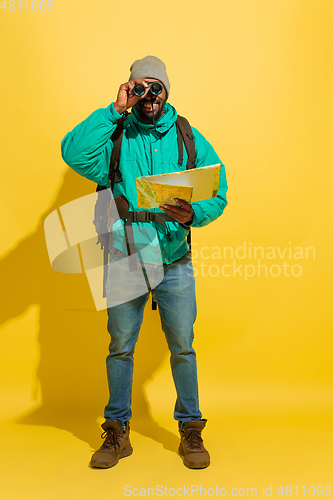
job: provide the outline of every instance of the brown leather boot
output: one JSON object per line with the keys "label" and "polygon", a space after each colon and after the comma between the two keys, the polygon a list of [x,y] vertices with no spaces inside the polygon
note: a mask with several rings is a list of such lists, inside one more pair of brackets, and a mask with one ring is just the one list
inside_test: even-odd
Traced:
{"label": "brown leather boot", "polygon": [[103,444],[93,455],[91,459],[91,466],[98,468],[108,468],[112,467],[118,463],[119,459],[131,455],[133,451],[129,438],[129,422],[126,422],[126,430],[123,431],[122,423],[117,420],[110,420],[103,423],[102,426],[104,432],[101,437],[106,439]]}
{"label": "brown leather boot", "polygon": [[210,456],[208,452],[205,448],[201,436],[201,432],[205,427],[207,420],[203,419],[201,420],[194,420],[184,423],[182,431],[181,428],[181,422],[178,424],[181,440],[178,451],[183,458],[184,465],[192,469],[207,468],[210,464]]}

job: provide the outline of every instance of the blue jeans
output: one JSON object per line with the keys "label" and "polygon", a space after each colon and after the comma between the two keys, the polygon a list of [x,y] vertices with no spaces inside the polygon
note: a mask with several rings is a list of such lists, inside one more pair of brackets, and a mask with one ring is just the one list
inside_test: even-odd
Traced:
{"label": "blue jeans", "polygon": [[[202,415],[199,409],[197,376],[196,355],[192,345],[194,336],[193,327],[196,316],[196,306],[195,283],[190,253],[180,259],[168,265],[145,264],[152,290],[153,299],[157,302],[160,315],[162,328],[166,338],[171,355],[170,359],[173,379],[176,387],[177,397],[174,412],[174,419],[184,422],[201,419]],[[124,422],[132,417],[131,404],[133,369],[133,356],[136,343],[143,318],[144,308],[151,292],[147,292],[126,302],[108,308],[108,330],[111,336],[111,341],[109,347],[109,354],[106,361],[110,397],[104,413],[105,420],[115,419]],[[124,267],[123,288],[130,285],[130,274]],[[109,273],[107,285],[107,294],[111,293],[111,289],[114,278]],[[110,262],[122,255],[116,249],[110,257]],[[154,288],[154,280],[158,283]]]}

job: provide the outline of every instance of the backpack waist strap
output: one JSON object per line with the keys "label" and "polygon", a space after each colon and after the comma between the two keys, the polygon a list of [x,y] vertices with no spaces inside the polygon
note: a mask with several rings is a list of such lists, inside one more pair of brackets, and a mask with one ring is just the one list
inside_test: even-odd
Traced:
{"label": "backpack waist strap", "polygon": [[119,210],[118,212],[120,218],[128,221],[129,222],[154,222],[162,224],[166,227],[166,221],[170,221],[175,222],[175,219],[163,213],[161,214],[153,212],[145,211],[135,212],[137,211],[127,211]]}

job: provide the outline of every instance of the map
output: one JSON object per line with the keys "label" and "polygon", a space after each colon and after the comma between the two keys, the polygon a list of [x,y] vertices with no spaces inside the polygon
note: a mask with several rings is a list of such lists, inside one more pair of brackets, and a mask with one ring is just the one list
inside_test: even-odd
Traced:
{"label": "map", "polygon": [[138,203],[138,208],[148,209],[151,208],[158,208],[165,203],[177,206],[174,198],[179,198],[188,202],[211,198],[217,195],[219,184],[220,168],[220,164],[187,170],[158,175],[140,177],[136,178],[136,187]]}

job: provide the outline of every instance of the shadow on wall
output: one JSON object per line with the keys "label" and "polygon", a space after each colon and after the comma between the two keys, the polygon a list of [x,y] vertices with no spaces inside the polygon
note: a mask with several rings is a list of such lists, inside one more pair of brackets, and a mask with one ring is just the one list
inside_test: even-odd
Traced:
{"label": "shadow on wall", "polygon": [[[42,405],[15,419],[16,423],[53,426],[69,431],[95,449],[100,446],[100,430],[96,425],[96,419],[103,414],[103,410],[108,398],[105,358],[108,353],[109,335],[106,328],[107,314],[105,310],[96,312],[94,304],[85,274],[64,274],[53,271],[48,258],[44,234],[44,220],[53,211],[66,203],[93,192],[95,185],[68,169],[55,202],[41,218],[37,231],[22,241],[0,261],[0,272],[7,286],[1,289],[1,303],[0,324],[17,317],[33,304],[40,304],[40,326],[38,339],[40,346],[40,360],[36,375],[42,392]],[[144,386],[159,366],[168,351],[167,345],[162,331],[158,312],[151,310],[150,301],[146,308],[144,321],[136,350],[133,392],[133,418],[131,424],[132,429],[161,443],[167,449],[176,451],[178,441],[177,436],[158,426],[152,417]],[[172,417],[174,401],[170,401],[170,416]]]}

